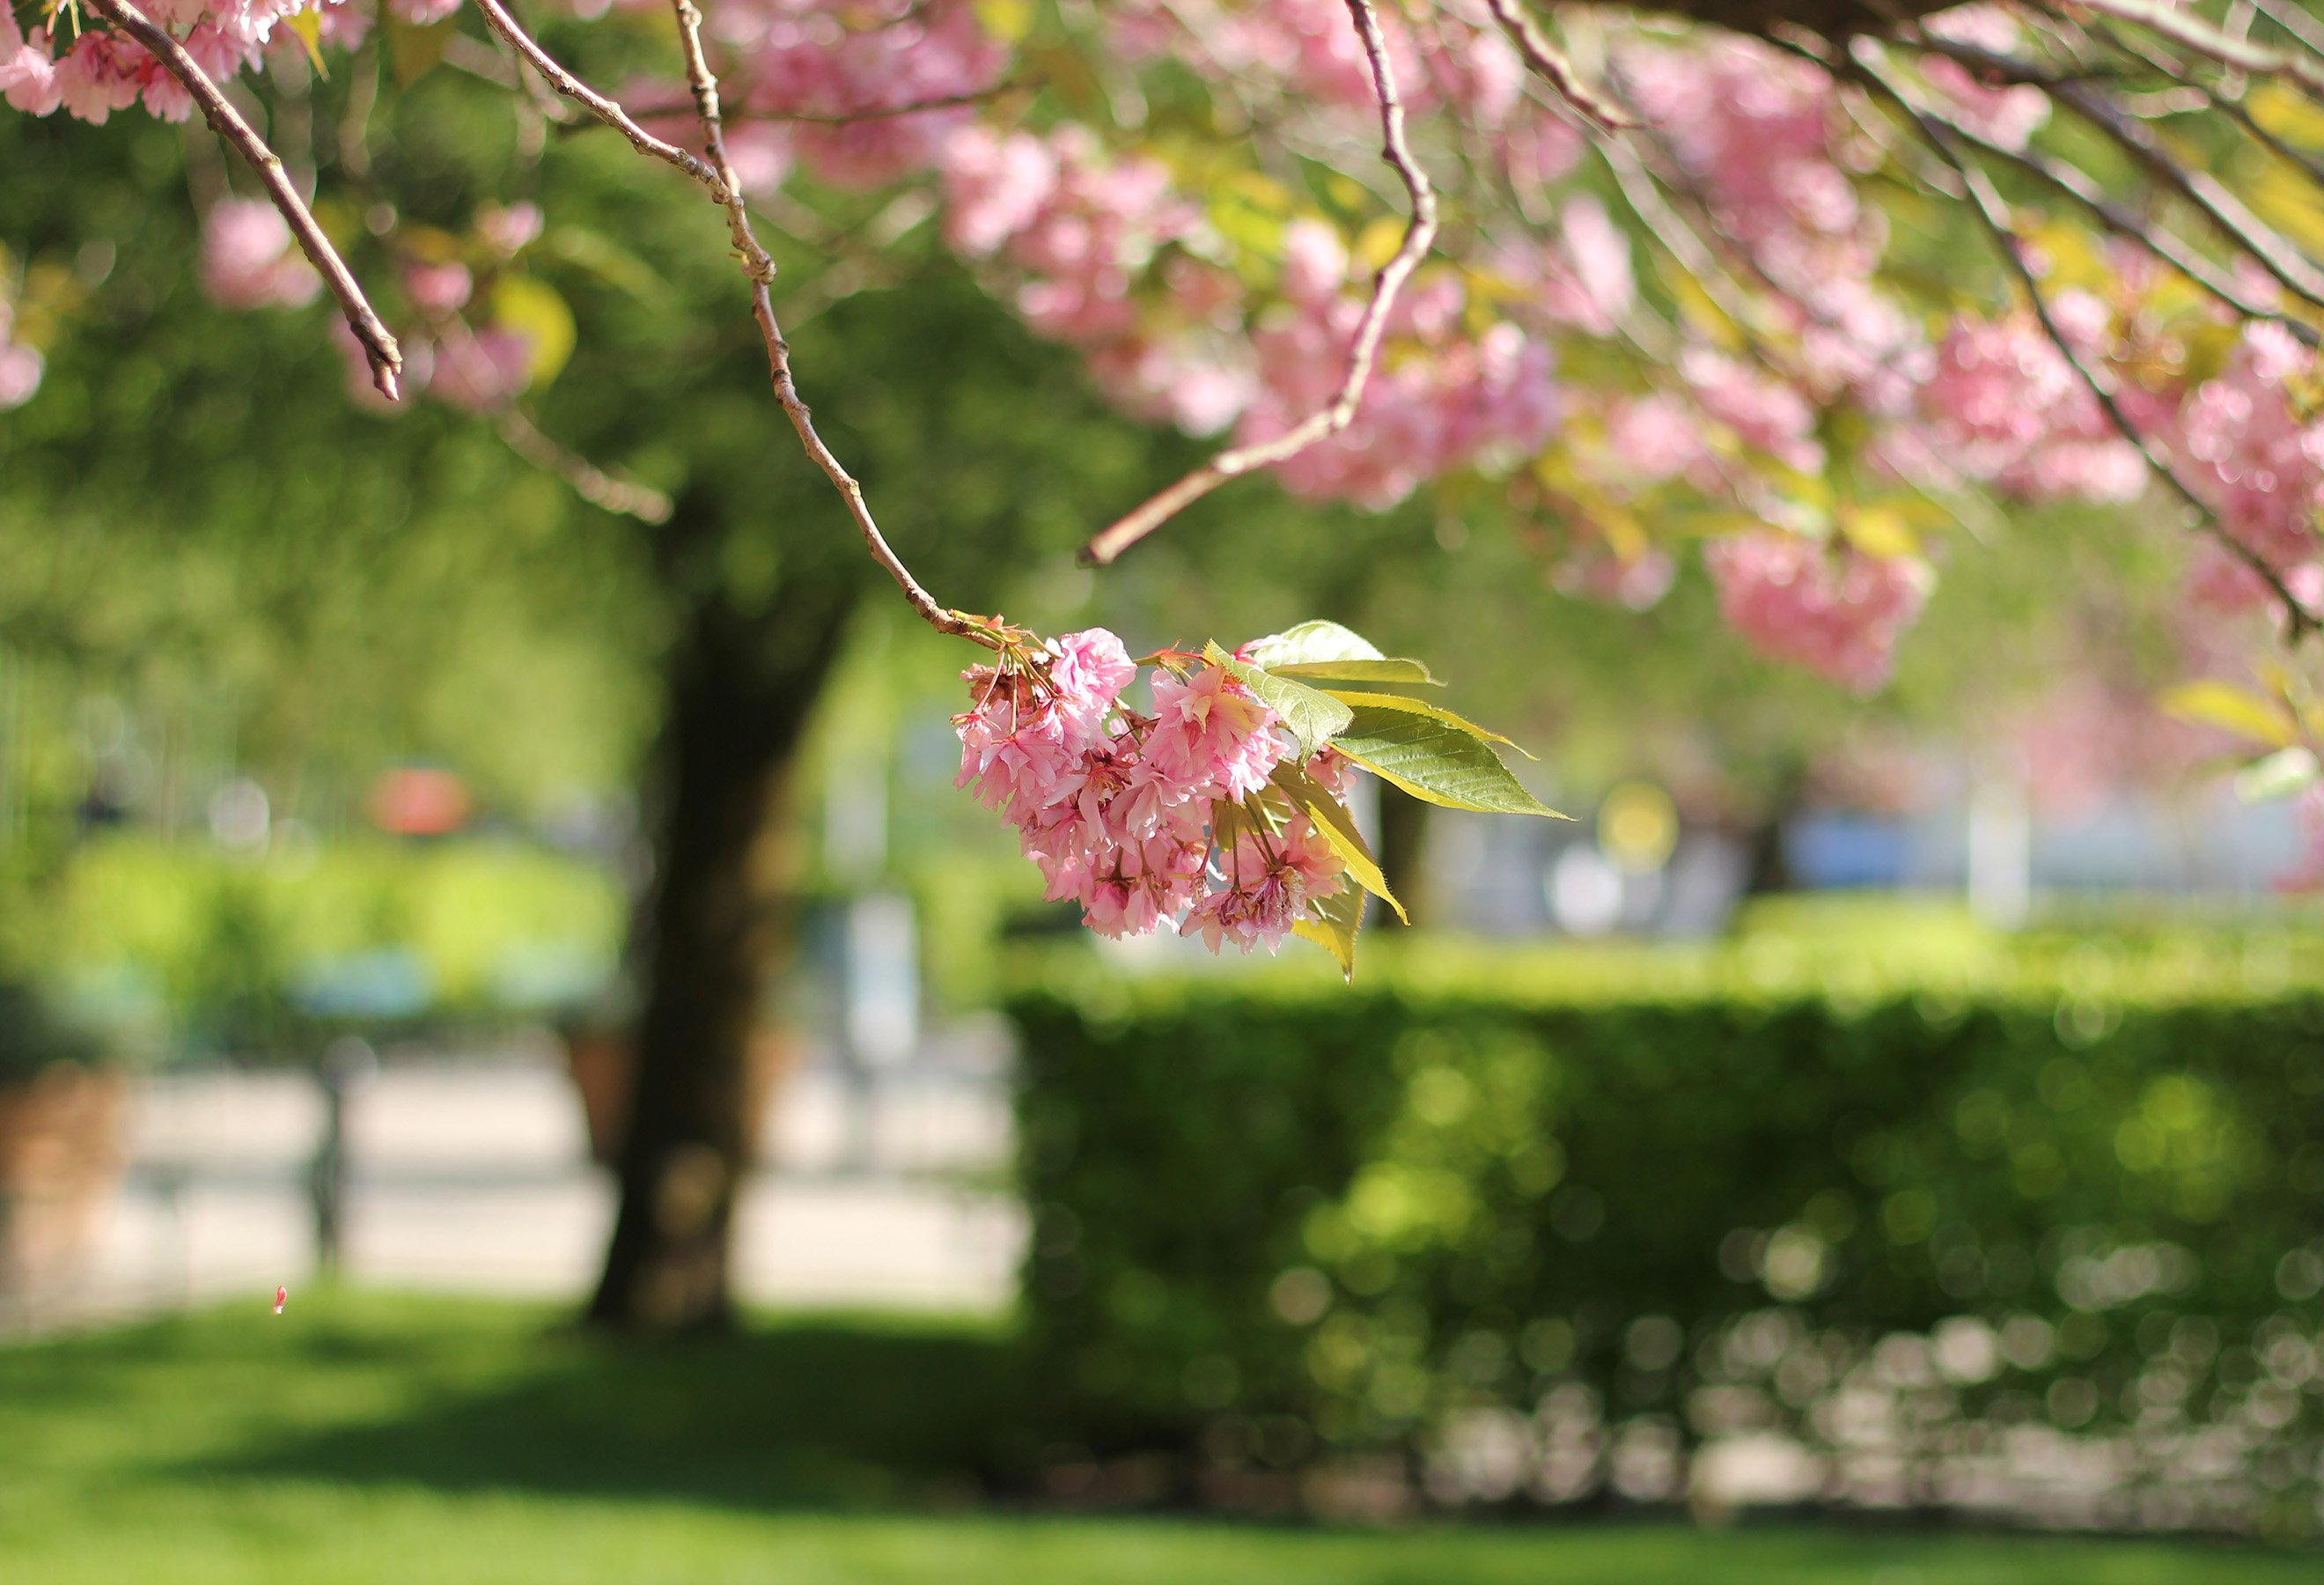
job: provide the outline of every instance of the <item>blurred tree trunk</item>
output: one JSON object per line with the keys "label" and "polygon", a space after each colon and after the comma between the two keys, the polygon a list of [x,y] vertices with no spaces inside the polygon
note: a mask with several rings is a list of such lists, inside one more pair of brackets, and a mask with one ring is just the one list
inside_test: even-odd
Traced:
{"label": "blurred tree trunk", "polygon": [[1794,890],[1795,880],[1784,846],[1784,828],[1805,809],[1809,770],[1803,759],[1787,755],[1774,767],[1757,821],[1745,831],[1747,863],[1744,895],[1751,898]]}
{"label": "blurred tree trunk", "polygon": [[[1381,779],[1377,783],[1380,840],[1379,860],[1388,888],[1404,906],[1413,925],[1433,922],[1434,899],[1426,857],[1431,805]],[[1402,928],[1394,911],[1375,901],[1365,922],[1375,928]]]}
{"label": "blurred tree trunk", "polygon": [[[632,954],[645,974],[636,1038],[635,1092],[620,1165],[620,1210],[589,1317],[595,1323],[659,1334],[721,1327],[731,1320],[727,1237],[737,1192],[750,1167],[756,1123],[744,1106],[749,1050],[794,930],[798,857],[790,817],[795,755],[857,585],[789,579],[771,601],[746,613],[719,587],[686,602],[687,629],[666,666],[664,723],[655,765],[654,879]],[[674,521],[673,534],[683,547],[687,529]]]}

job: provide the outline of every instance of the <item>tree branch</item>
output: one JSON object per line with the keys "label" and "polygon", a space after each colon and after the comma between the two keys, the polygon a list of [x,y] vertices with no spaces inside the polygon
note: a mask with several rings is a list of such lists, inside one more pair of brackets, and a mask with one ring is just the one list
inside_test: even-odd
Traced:
{"label": "tree branch", "polygon": [[1489,9],[1528,67],[1583,116],[1609,131],[1638,125],[1635,117],[1615,111],[1582,87],[1574,70],[1562,51],[1546,37],[1519,0],[1485,0]]}
{"label": "tree branch", "polygon": [[2107,135],[2151,175],[2196,206],[2227,240],[2259,264],[2289,292],[2319,307],[2324,307],[2324,271],[2279,232],[2266,224],[2213,175],[2181,165],[2147,125],[2124,114],[2116,105],[2081,81],[2052,74],[2016,58],[1923,33],[1914,40],[1920,47],[1950,58],[1978,72],[2041,88],[2046,95]]}
{"label": "tree branch", "polygon": [[717,81],[708,66],[700,38],[701,14],[691,0],[673,0],[687,75],[705,138],[706,161],[648,133],[618,103],[588,88],[535,42],[499,0],[475,0],[489,25],[554,88],[622,134],[640,153],[672,165],[696,181],[725,212],[730,239],[752,285],[753,314],[766,348],[774,393],[807,452],[839,493],[872,559],[895,580],[916,612],[936,630],[995,648],[1000,644],[988,623],[939,605],[895,555],[869,509],[861,484],[847,472],[814,428],[810,410],[798,395],[790,368],[789,351],[772,308],[770,284],[776,274],[775,261],[754,235],[738,178],[726,153]]}
{"label": "tree branch", "polygon": [[1906,105],[1912,113],[1943,128],[1947,135],[1989,157],[2003,160],[2079,203],[2110,232],[2132,242],[2175,269],[2229,309],[2246,318],[2281,321],[2303,345],[2319,345],[2319,332],[2307,324],[2248,296],[2232,275],[2204,256],[2189,242],[2157,224],[2148,223],[2110,199],[2101,183],[2079,167],[2029,148],[2015,149],[1987,138],[1906,93],[1901,84],[1890,81],[1888,97]]}
{"label": "tree branch", "polygon": [[522,460],[559,478],[585,500],[606,511],[659,525],[671,516],[672,504],[666,493],[614,471],[601,468],[548,436],[519,408],[512,404],[496,415],[495,426],[503,442]]}
{"label": "tree branch", "polygon": [[2181,11],[2153,0],[2076,0],[2091,11],[2131,23],[2180,44],[2216,62],[2251,76],[2290,79],[2312,97],[2324,98],[2324,67],[2307,56],[2285,53],[2223,32],[2190,11]]}
{"label": "tree branch", "polygon": [[1850,52],[1851,74],[1896,105],[1919,134],[1962,177],[1975,210],[2005,263],[2024,290],[2042,330],[2124,439],[2135,449],[2150,471],[2197,514],[2200,524],[2222,547],[2261,579],[2285,611],[2287,642],[2296,644],[2308,633],[2324,627],[2324,618],[2306,607],[2289,587],[2281,570],[2228,531],[2211,506],[2158,450],[2123,409],[2111,377],[2084,357],[2057,323],[2006,205],[1983,170],[1955,148],[1946,128],[1920,113],[1888,79],[1858,53]]}
{"label": "tree branch", "polygon": [[1358,411],[1397,294],[1434,244],[1438,223],[1435,193],[1406,140],[1404,110],[1371,0],[1344,0],[1366,53],[1379,107],[1383,139],[1382,159],[1400,177],[1412,209],[1399,248],[1379,273],[1352,344],[1342,388],[1333,402],[1274,440],[1225,450],[1148,499],[1094,537],[1083,549],[1080,559],[1086,565],[1106,565],[1192,503],[1241,475],[1279,463],[1347,429]]}
{"label": "tree branch", "polygon": [[289,180],[281,162],[177,40],[143,14],[131,0],[88,0],[92,9],[143,47],[187,90],[217,135],[228,143],[254,171],[303,253],[330,288],[368,359],[375,386],[390,402],[400,399],[398,379],[403,362],[396,341],[370,305],[362,289]]}

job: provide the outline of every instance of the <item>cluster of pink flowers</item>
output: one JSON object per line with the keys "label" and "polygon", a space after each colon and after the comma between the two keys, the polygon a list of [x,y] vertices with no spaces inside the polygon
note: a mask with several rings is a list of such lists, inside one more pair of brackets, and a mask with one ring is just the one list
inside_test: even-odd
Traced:
{"label": "cluster of pink flowers", "polygon": [[[1994,484],[2020,497],[2121,502],[2135,498],[2146,485],[2146,467],[2029,311],[1999,320],[1958,318],[1936,352],[1936,367],[1918,393],[1918,411],[1933,453],[1965,477]],[[2070,291],[2057,293],[2051,309],[2060,329],[2081,357],[2096,363],[2107,350],[2109,310],[2088,292]]]}
{"label": "cluster of pink flowers", "polygon": [[[966,672],[973,706],[953,719],[964,750],[959,781],[1017,827],[1025,853],[1041,867],[1051,901],[1077,900],[1090,929],[1111,938],[1146,935],[1166,926],[1203,936],[1214,951],[1226,942],[1276,950],[1312,904],[1339,892],[1343,861],[1301,811],[1279,809],[1264,823],[1246,811],[1295,748],[1272,710],[1227,670],[1181,654],[1161,656],[1152,685],[1153,714],[1140,714],[1121,701],[1139,668],[1112,633],[1093,628]],[[1307,773],[1336,794],[1342,790],[1347,764],[1326,749],[1308,763]],[[1222,841],[1215,806],[1247,812]]]}
{"label": "cluster of pink flowers", "polygon": [[[61,37],[51,25],[23,32],[10,10],[0,7],[0,96],[18,110],[42,116],[59,111],[95,125],[141,102],[147,112],[161,120],[184,121],[194,112],[190,95],[143,47],[121,34],[86,26]],[[155,0],[141,9],[174,35],[209,78],[223,82],[258,64],[269,48],[305,51],[290,28],[277,26],[285,18],[311,13],[324,42],[353,47],[368,29],[365,15],[343,0]]]}
{"label": "cluster of pink flowers", "polygon": [[[1309,497],[1350,500],[1376,510],[1393,506],[1430,477],[1469,467],[1505,472],[1536,453],[1556,430],[1563,414],[1563,391],[1554,379],[1555,356],[1548,343],[1505,319],[1472,328],[1469,290],[1458,273],[1424,273],[1399,298],[1388,323],[1388,349],[1371,374],[1351,424],[1338,435],[1296,455],[1277,470],[1288,489]],[[1259,359],[1259,388],[1241,420],[1237,439],[1245,443],[1274,439],[1333,401],[1343,381],[1365,300],[1349,290],[1349,258],[1328,229],[1317,225],[1311,232],[1306,258],[1295,252],[1282,281],[1288,302],[1261,318],[1250,338]]]}
{"label": "cluster of pink flowers", "polygon": [[1726,620],[1757,647],[1772,656],[1802,664],[1865,694],[1885,685],[1893,669],[1895,646],[1919,615],[1934,579],[1927,564],[1914,557],[1881,558],[1772,528],[1711,541],[1704,552]]}
{"label": "cluster of pink flowers", "polygon": [[287,223],[272,204],[263,199],[228,198],[215,203],[202,222],[201,280],[205,292],[221,307],[240,311],[276,306],[298,308],[314,300],[321,289],[321,279],[298,248]]}
{"label": "cluster of pink flowers", "polygon": [[1008,48],[987,33],[971,0],[725,0],[705,9],[711,38],[724,50],[730,117],[741,144],[733,151],[746,185],[761,190],[778,186],[795,158],[827,182],[855,189],[873,188],[934,167],[950,140],[963,134],[976,114],[973,105],[957,102],[995,87],[1008,67]]}
{"label": "cluster of pink flowers", "polygon": [[[532,334],[471,311],[477,280],[470,265],[456,259],[405,259],[399,279],[411,317],[397,334],[405,358],[401,382],[408,395],[424,392],[471,413],[505,409],[530,384],[534,347]],[[300,307],[316,300],[322,282],[297,247],[281,214],[265,200],[229,198],[216,203],[203,221],[201,283],[208,296],[225,308]],[[472,255],[491,269],[503,266],[540,236],[543,218],[537,206],[485,206],[477,212]],[[342,321],[334,319],[332,334],[347,363],[350,391],[365,405],[383,403],[373,385],[367,355]]]}
{"label": "cluster of pink flowers", "polygon": [[[2006,148],[2022,149],[2049,118],[2046,94],[2033,85],[1991,86],[1978,80],[1966,67],[1950,58],[1931,54],[1919,58],[1918,71],[1928,84],[1947,100],[1952,116],[1965,128]],[[1927,19],[1928,32],[1939,37],[2006,56],[2024,48],[2024,32],[2007,11],[1998,5],[1975,5],[1954,7]]]}
{"label": "cluster of pink flowers", "polygon": [[[2174,450],[2229,534],[2287,576],[2307,573],[2324,555],[2324,540],[2319,537],[2319,514],[2324,514],[2324,422],[2295,412],[2285,385],[2310,368],[2312,357],[2281,324],[2249,325],[2221,374],[2195,388],[2178,414]],[[2219,606],[2236,607],[2263,603],[2269,593],[2255,573],[2218,553],[2205,567],[2198,592]]]}

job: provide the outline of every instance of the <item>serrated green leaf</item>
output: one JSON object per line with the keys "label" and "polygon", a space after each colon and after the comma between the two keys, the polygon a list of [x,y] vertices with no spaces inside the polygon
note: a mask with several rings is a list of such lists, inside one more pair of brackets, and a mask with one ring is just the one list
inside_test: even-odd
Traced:
{"label": "serrated green leaf", "polygon": [[1334,689],[1327,691],[1335,698],[1353,708],[1363,707],[1406,711],[1425,716],[1493,743],[1505,745],[1515,749],[1530,760],[1536,757],[1508,737],[1482,728],[1452,711],[1408,697],[1357,691]]}
{"label": "serrated green leaf", "polygon": [[1378,661],[1385,658],[1378,648],[1351,630],[1330,621],[1312,620],[1252,642],[1246,647],[1250,663],[1272,671],[1284,665],[1342,661]]}
{"label": "serrated green leaf", "polygon": [[1231,674],[1273,710],[1298,741],[1303,758],[1314,755],[1344,728],[1351,718],[1350,708],[1325,691],[1289,679],[1277,677],[1256,665],[1238,660],[1213,643],[1205,645],[1204,659]]}
{"label": "serrated green leaf", "polygon": [[1285,663],[1268,668],[1272,674],[1312,679],[1388,683],[1408,683],[1441,686],[1441,682],[1431,674],[1425,663],[1416,659],[1392,657],[1375,660],[1356,659]]}
{"label": "serrated green leaf", "polygon": [[1408,914],[1389,889],[1385,877],[1346,806],[1326,788],[1297,765],[1286,761],[1277,765],[1269,779],[1291,801],[1294,808],[1305,814],[1343,862],[1346,874],[1355,885],[1382,899],[1407,923]]}
{"label": "serrated green leaf", "polygon": [[1351,982],[1356,939],[1362,919],[1365,893],[1353,886],[1343,886],[1340,892],[1329,897],[1309,901],[1307,906],[1315,917],[1296,919],[1293,927],[1295,934],[1325,947],[1341,965],[1344,978]]}
{"label": "serrated green leaf", "polygon": [[1488,812],[1529,814],[1558,819],[1569,818],[1540,803],[1516,779],[1483,737],[1432,713],[1366,705],[1351,707],[1353,719],[1333,744],[1341,753],[1415,796],[1441,806]]}

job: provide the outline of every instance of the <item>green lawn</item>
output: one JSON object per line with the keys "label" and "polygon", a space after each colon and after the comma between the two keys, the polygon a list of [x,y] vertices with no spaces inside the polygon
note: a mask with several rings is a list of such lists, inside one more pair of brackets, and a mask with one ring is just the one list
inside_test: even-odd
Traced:
{"label": "green lawn", "polygon": [[549,1311],[510,1305],[302,1293],[279,1320],[263,1302],[121,1331],[0,1351],[0,1581],[7,1585],[240,1585],[276,1580],[410,1585],[702,1582],[1185,1585],[2313,1585],[2319,1560],[2245,1550],[2024,1539],[1932,1539],[1771,1528],[1709,1534],[1677,1526],[1344,1530],[964,1513],[972,1488],[958,1471],[1007,1420],[1010,1384],[996,1339],[973,1328],[794,1321],[712,1347],[627,1349],[554,1331]]}

